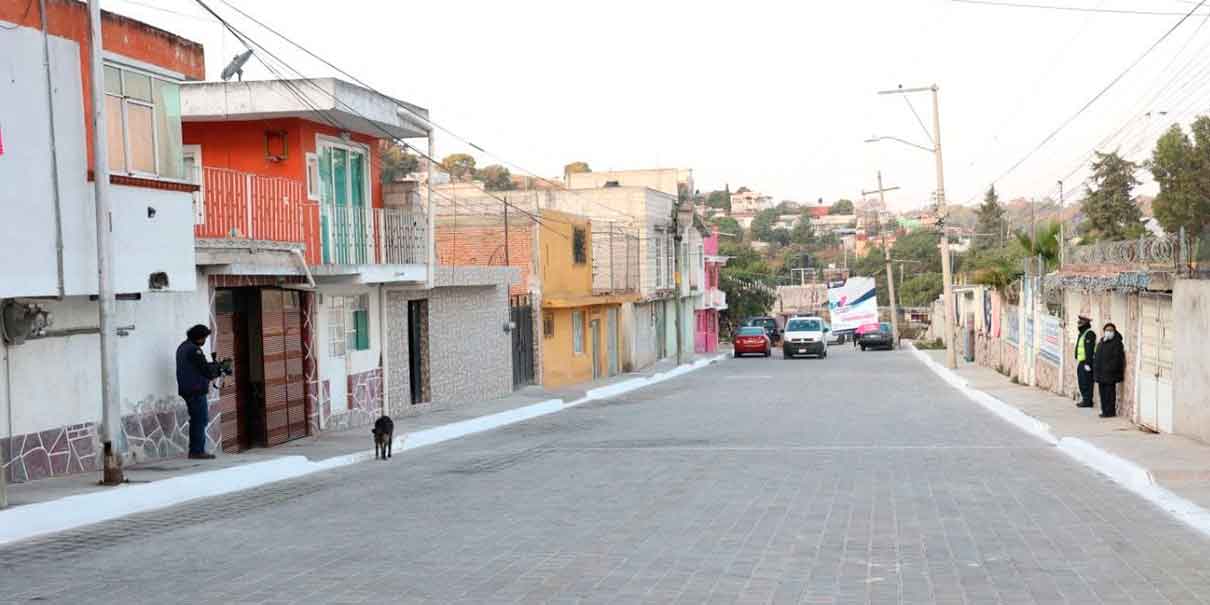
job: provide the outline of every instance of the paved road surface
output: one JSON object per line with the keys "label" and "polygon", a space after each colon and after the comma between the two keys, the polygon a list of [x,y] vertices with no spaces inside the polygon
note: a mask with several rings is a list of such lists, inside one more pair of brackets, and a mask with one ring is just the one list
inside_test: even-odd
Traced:
{"label": "paved road surface", "polygon": [[131,603],[976,603],[1210,603],[1210,542],[1151,506],[978,408],[944,385],[906,352],[858,352],[841,345],[825,360],[741,359],[726,362],[630,395],[373,463],[115,522],[0,550],[0,602]]}

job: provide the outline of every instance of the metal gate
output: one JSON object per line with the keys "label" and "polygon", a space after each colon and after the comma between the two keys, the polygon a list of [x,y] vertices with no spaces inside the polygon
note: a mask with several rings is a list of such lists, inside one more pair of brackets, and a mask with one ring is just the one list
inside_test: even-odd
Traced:
{"label": "metal gate", "polygon": [[[241,438],[238,411],[238,401],[237,380],[246,369],[235,364],[232,375],[225,377],[220,381],[219,396],[221,447],[223,451],[231,453],[240,451]],[[221,359],[235,358],[238,345],[235,324],[235,305],[231,290],[218,290],[215,294],[215,309],[214,352]]]}
{"label": "metal gate", "polygon": [[535,375],[534,360],[534,343],[533,310],[532,301],[528,295],[519,295],[510,297],[510,318],[514,326],[512,332],[512,360],[514,389],[533,384]]}
{"label": "metal gate", "polygon": [[1171,296],[1145,296],[1140,299],[1140,360],[1137,384],[1138,419],[1139,423],[1155,431],[1169,433],[1173,432],[1173,398],[1172,383],[1173,357],[1173,317]]}

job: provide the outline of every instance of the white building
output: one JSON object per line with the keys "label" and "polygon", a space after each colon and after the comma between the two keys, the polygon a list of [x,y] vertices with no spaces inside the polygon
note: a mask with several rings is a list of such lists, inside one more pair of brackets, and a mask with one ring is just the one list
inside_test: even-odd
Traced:
{"label": "white building", "polygon": [[760,212],[774,207],[774,205],[772,197],[751,191],[746,191],[741,193],[735,193],[731,194],[731,211],[732,215],[740,214],[743,215],[754,215]]}

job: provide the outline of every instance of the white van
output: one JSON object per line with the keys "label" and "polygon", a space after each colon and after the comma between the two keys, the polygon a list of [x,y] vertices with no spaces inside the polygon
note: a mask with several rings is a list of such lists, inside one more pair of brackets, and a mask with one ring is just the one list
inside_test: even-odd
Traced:
{"label": "white van", "polygon": [[794,317],[787,321],[783,331],[783,358],[792,359],[795,355],[804,354],[816,355],[821,358],[826,358],[828,349],[827,335],[830,330],[822,317],[812,316]]}

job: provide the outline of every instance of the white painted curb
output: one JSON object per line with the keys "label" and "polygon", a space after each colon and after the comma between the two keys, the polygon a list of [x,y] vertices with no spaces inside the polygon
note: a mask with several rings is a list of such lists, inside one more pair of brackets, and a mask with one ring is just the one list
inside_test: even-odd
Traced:
{"label": "white painted curb", "polygon": [[[197,499],[221,495],[253,488],[275,482],[372,460],[375,452],[369,450],[312,462],[302,455],[285,456],[248,464],[165,479],[150,483],[122,485],[108,490],[76,495],[41,503],[20,506],[0,511],[0,545],[176,505]],[[585,402],[612,397],[695,371],[723,358],[718,356],[700,360],[648,378],[637,378],[589,390],[584,398],[568,403],[561,399],[552,399],[510,410],[405,434],[394,438],[393,447],[406,451],[455,439],[555,413]]]}
{"label": "white painted curb", "polygon": [[1071,437],[1055,438],[1048,425],[991,395],[973,388],[962,378],[913,347],[913,354],[936,374],[971,399],[1019,428],[1056,446],[1059,451],[1110,479],[1130,491],[1150,502],[1192,528],[1210,537],[1210,512],[1193,502],[1176,494],[1156,483],[1151,472],[1131,461],[1106,451],[1083,439]]}

